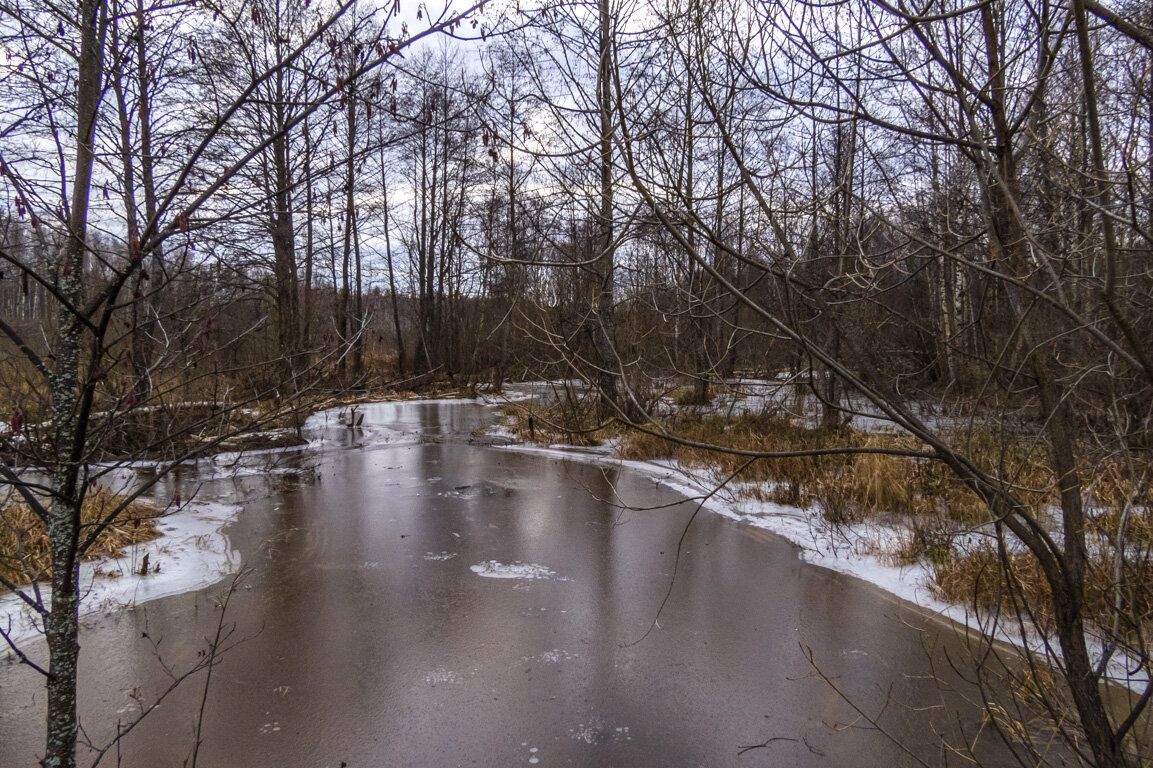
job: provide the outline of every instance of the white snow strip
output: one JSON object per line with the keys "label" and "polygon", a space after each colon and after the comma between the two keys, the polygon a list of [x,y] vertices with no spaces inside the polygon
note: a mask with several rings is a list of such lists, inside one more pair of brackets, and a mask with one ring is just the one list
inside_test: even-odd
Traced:
{"label": "white snow strip", "polygon": [[[80,610],[82,620],[87,617],[210,586],[236,570],[240,562],[240,554],[233,549],[222,528],[235,520],[241,507],[198,501],[185,504],[180,510],[156,521],[163,537],[134,546],[123,558],[100,559],[80,564],[80,582],[85,585]],[[0,594],[0,625],[6,628],[17,645],[22,647],[41,636],[41,626],[33,612],[15,593]],[[142,576],[138,572],[146,554],[149,560],[149,573]],[[50,599],[51,589],[42,584],[41,591],[46,604]],[[0,655],[5,647],[0,643]]]}

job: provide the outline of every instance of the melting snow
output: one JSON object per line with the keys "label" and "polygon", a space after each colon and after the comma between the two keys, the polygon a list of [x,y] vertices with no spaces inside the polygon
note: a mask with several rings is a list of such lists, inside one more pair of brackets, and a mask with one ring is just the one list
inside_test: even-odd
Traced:
{"label": "melting snow", "polygon": [[[241,560],[222,531],[227,524],[235,520],[241,507],[197,501],[186,503],[179,511],[163,518],[164,536],[131,548],[125,558],[101,559],[80,564],[80,579],[85,589],[80,608],[81,618],[209,586],[236,570]],[[0,621],[10,632],[13,642],[21,645],[41,635],[40,623],[15,593],[0,594]],[[146,554],[149,559],[149,573],[142,576],[137,573]],[[41,591],[46,604],[50,598],[50,588],[41,584]],[[0,654],[5,649],[0,642]]]}
{"label": "melting snow", "polygon": [[442,668],[437,668],[426,673],[424,678],[427,685],[434,687],[441,684],[460,683],[462,679],[461,675],[454,671]]}
{"label": "melting snow", "polygon": [[471,566],[470,570],[478,575],[491,578],[531,580],[538,579],[549,579],[567,582],[568,578],[560,577],[555,572],[542,565],[517,562],[510,564],[504,564],[495,560],[491,560]]}

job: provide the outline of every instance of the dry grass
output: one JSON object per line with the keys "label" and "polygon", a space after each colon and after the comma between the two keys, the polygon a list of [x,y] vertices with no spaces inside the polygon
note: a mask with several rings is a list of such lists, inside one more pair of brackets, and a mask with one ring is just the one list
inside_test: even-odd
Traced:
{"label": "dry grass", "polygon": [[712,397],[707,390],[703,395],[694,387],[684,387],[678,389],[671,393],[671,399],[674,405],[682,407],[696,407],[707,406],[712,402]]}
{"label": "dry grass", "polygon": [[[858,520],[877,513],[943,516],[961,526],[974,527],[990,521],[990,513],[983,501],[942,463],[884,454],[861,454],[842,456],[761,459],[741,474],[741,481],[771,484],[769,489],[750,495],[798,506],[821,503],[833,521]],[[671,433],[690,441],[744,450],[794,451],[846,447],[884,448],[917,450],[925,448],[916,439],[844,429],[808,428],[781,414],[768,413],[733,416],[684,413],[674,416],[667,427]],[[1002,431],[969,429],[955,438],[954,443],[992,476],[1000,478],[1014,494],[1038,511],[1057,503],[1055,481],[1045,450],[1022,434]],[[682,445],[648,434],[630,431],[621,442],[620,455],[627,459],[671,459],[691,467],[712,468],[725,475],[736,470],[746,458]],[[1086,476],[1097,478],[1092,491],[1096,505],[1119,505],[1130,498],[1147,507],[1152,505],[1148,483],[1136,490],[1134,477],[1153,477],[1153,469],[1131,467],[1114,460],[1098,460],[1085,466]],[[1153,523],[1146,519],[1130,521],[1135,536],[1153,540]]]}
{"label": "dry grass", "polygon": [[[1118,511],[1128,504],[1148,510],[1153,507],[1153,459],[1146,451],[1143,462],[1137,461],[1137,453],[1122,458],[1115,455],[1108,456],[1097,462],[1090,471],[1093,482],[1090,490],[1093,504]],[[1147,538],[1142,541],[1152,540]]]}
{"label": "dry grass", "polygon": [[[740,481],[772,484],[760,498],[800,506],[819,503],[827,517],[835,522],[845,522],[880,512],[909,512],[918,504],[916,488],[909,478],[917,472],[917,464],[905,457],[874,454],[761,459],[740,473]],[[846,430],[809,429],[784,416],[768,413],[753,415],[681,418],[673,427],[675,434],[688,440],[742,450],[796,451],[855,446],[874,448],[916,448],[915,442],[891,436],[865,434]],[[620,456],[627,459],[673,459],[687,466],[716,469],[725,475],[736,471],[747,458],[678,444],[647,433],[629,432],[620,445]]]}
{"label": "dry grass", "polygon": [[[1125,523],[1124,537],[1126,541],[1132,544],[1147,546],[1153,544],[1153,514],[1148,506],[1132,509]],[[1091,518],[1089,522],[1089,530],[1110,541],[1114,541],[1117,537],[1122,520],[1123,512],[1121,508],[1112,507]]]}
{"label": "dry grass", "polygon": [[[904,530],[891,559],[904,564],[927,562],[931,567],[939,594],[946,600],[988,609],[1015,610],[1015,606],[1028,606],[1043,627],[1051,623],[1051,596],[1035,559],[1027,553],[1013,553],[1001,564],[995,549],[983,546],[964,553],[955,546],[965,532],[991,522],[985,503],[941,463],[882,454],[761,459],[741,473],[743,497],[803,507],[818,503],[825,518],[838,525],[873,517],[903,520]],[[1125,501],[1136,504],[1126,526],[1129,555],[1118,590],[1111,551],[1107,545],[1089,565],[1086,588],[1087,617],[1102,627],[1112,627],[1120,598],[1120,633],[1133,639],[1153,628],[1153,551],[1147,561],[1133,561],[1134,545],[1153,545],[1153,525],[1147,480],[1153,470],[1099,457],[1085,463],[1085,476],[1095,478],[1092,492],[1094,503],[1116,505],[1092,517],[1089,528],[1105,540],[1114,539]],[[784,451],[845,447],[920,449],[915,440],[846,430],[807,428],[778,413],[718,417],[681,411],[668,426],[670,432],[690,441],[738,449]],[[989,430],[968,430],[953,441],[1043,518],[1058,503],[1054,478],[1044,450],[1024,434]],[[746,458],[683,445],[648,434],[633,431],[623,436],[619,454],[625,459],[666,459],[727,475],[739,468]]]}
{"label": "dry grass", "polygon": [[919,517],[913,519],[910,526],[903,531],[899,538],[897,549],[891,554],[895,562],[902,565],[910,565],[926,560],[935,565],[945,565],[954,558],[953,543],[956,531],[940,518]]}
{"label": "dry grass", "polygon": [[[0,575],[13,583],[24,583],[45,578],[50,572],[51,558],[45,526],[26,504],[9,503],[0,510]],[[160,536],[155,527],[155,520],[159,513],[154,507],[134,502],[119,513],[113,522],[97,538],[95,543],[85,554],[85,559],[122,556],[126,548]],[[108,490],[98,487],[87,493],[81,512],[82,527],[88,529],[104,520],[120,502],[119,498]]]}
{"label": "dry grass", "polygon": [[[1035,557],[1025,552],[1009,553],[1003,558],[991,544],[932,562],[937,592],[946,600],[983,609],[1010,612],[1021,610],[1042,628],[1053,629],[1051,593]],[[1127,641],[1138,642],[1148,633],[1153,615],[1153,563],[1148,559],[1126,560],[1118,583],[1111,557],[1095,557],[1090,559],[1085,586],[1085,616],[1098,627],[1112,629],[1116,618],[1118,634]]]}
{"label": "dry grass", "polygon": [[596,430],[595,403],[591,398],[586,402],[579,399],[562,398],[554,401],[525,404],[510,403],[501,408],[500,417],[502,423],[518,440],[545,443],[565,443],[575,446],[597,446],[607,434],[605,430]]}
{"label": "dry grass", "polygon": [[[978,547],[963,555],[946,558],[934,564],[934,579],[938,593],[948,602],[969,605],[983,609],[1012,608],[1011,594],[1006,590],[1006,575],[997,551],[991,544]],[[1042,593],[1040,584],[1036,578],[1036,561],[1030,557],[1010,557],[1008,562],[1015,582],[1019,584],[1025,595],[1048,595],[1047,591]]]}

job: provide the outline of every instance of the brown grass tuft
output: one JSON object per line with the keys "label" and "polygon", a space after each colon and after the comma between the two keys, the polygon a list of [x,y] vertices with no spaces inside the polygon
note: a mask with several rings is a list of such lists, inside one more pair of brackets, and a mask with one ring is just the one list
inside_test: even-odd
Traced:
{"label": "brown grass tuft", "polygon": [[672,402],[677,406],[686,407],[697,407],[706,406],[711,403],[712,398],[707,389],[703,394],[694,387],[684,387],[674,391],[671,395]]}
{"label": "brown grass tuft", "polygon": [[[1051,593],[1036,559],[1027,552],[1012,552],[1003,560],[991,543],[933,564],[937,589],[944,599],[985,609],[1008,611],[1022,610],[1043,628],[1052,629]],[[1116,579],[1112,559],[1108,557],[1092,557],[1087,568],[1084,595],[1087,618],[1099,627],[1110,628],[1116,625],[1121,638],[1137,643],[1149,630],[1149,621],[1153,614],[1153,563],[1148,559],[1126,560],[1123,566],[1120,583]]]}
{"label": "brown grass tuft", "polygon": [[[880,512],[911,512],[916,502],[915,487],[909,482],[917,467],[905,457],[875,454],[760,459],[741,473],[740,481],[774,484],[760,497],[802,507],[813,501],[820,503],[827,517],[834,522],[849,522]],[[743,450],[797,451],[850,446],[909,448],[915,445],[912,441],[891,436],[871,435],[846,430],[812,429],[797,425],[791,418],[771,413],[751,415],[682,416],[671,427],[675,434],[687,440]],[[674,459],[687,466],[715,468],[722,474],[732,473],[747,460],[743,456],[728,455],[664,440],[658,436],[634,431],[624,435],[618,454],[625,459]]]}
{"label": "brown grass tuft", "polygon": [[[27,505],[20,503],[9,503],[0,510],[0,575],[9,581],[20,584],[44,578],[50,573],[51,561],[46,527]],[[156,538],[160,535],[155,528],[155,520],[160,513],[154,508],[141,503],[132,503],[118,514],[114,521],[97,538],[94,544],[85,555],[85,559],[122,556],[127,547]],[[82,526],[81,536],[108,516],[122,500],[106,488],[98,487],[86,494],[81,512]]]}
{"label": "brown grass tuft", "polygon": [[542,443],[557,443],[562,442],[575,446],[596,446],[606,435],[606,431],[597,429],[595,400],[563,397],[557,400],[524,404],[510,403],[502,407],[500,413],[501,422],[520,440]]}
{"label": "brown grass tuft", "polygon": [[[1153,543],[1153,515],[1147,507],[1132,509],[1125,523],[1124,537],[1127,543],[1147,546]],[[1123,512],[1121,508],[1115,507],[1107,509],[1091,518],[1088,525],[1090,530],[1111,542],[1116,540],[1122,520]]]}
{"label": "brown grass tuft", "polygon": [[926,560],[937,566],[944,566],[954,557],[953,546],[954,533],[944,520],[925,517],[917,517],[912,520],[910,526],[899,537],[897,548],[892,554],[896,564],[909,565]]}

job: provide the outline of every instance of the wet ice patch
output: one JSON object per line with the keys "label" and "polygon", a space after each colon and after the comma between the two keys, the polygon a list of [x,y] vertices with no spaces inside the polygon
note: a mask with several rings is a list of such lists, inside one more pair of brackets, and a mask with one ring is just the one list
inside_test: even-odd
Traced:
{"label": "wet ice patch", "polygon": [[577,655],[561,649],[553,649],[531,657],[525,657],[522,661],[536,661],[547,664],[559,664],[564,661],[575,659]]}
{"label": "wet ice patch", "polygon": [[265,735],[281,731],[280,723],[273,721],[262,725],[259,729],[259,734]]}
{"label": "wet ice patch", "polygon": [[515,562],[508,565],[495,560],[491,560],[470,566],[470,570],[480,576],[491,578],[530,580],[547,579],[567,582],[567,578],[558,576],[556,572],[542,565],[529,563]]}
{"label": "wet ice patch", "polygon": [[462,678],[460,674],[454,671],[443,668],[437,668],[426,673],[425,678],[425,683],[432,687],[439,685],[457,683],[461,682]]}
{"label": "wet ice patch", "polygon": [[426,552],[423,559],[427,561],[446,561],[454,558],[458,555],[455,553],[445,552],[443,551],[439,553]]}
{"label": "wet ice patch", "polygon": [[581,723],[569,731],[570,735],[575,739],[591,745],[601,745],[615,741],[631,741],[630,730],[628,726],[611,727],[598,718],[587,724]]}

